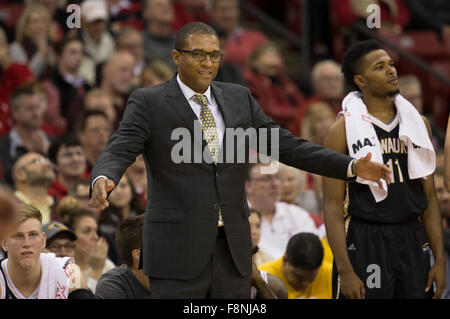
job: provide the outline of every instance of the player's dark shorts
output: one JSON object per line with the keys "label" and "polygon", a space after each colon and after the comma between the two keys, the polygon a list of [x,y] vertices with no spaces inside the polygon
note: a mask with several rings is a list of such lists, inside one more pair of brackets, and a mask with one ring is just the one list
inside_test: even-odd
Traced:
{"label": "player's dark shorts", "polygon": [[[422,224],[416,217],[404,223],[389,224],[375,223],[352,217],[346,217],[350,219],[347,232],[347,249],[350,261],[354,270],[365,286],[365,298],[431,298],[433,293],[431,288],[428,293],[424,293],[430,266],[430,247]],[[333,268],[333,298],[345,298],[339,290],[340,286],[339,277],[334,263]]]}

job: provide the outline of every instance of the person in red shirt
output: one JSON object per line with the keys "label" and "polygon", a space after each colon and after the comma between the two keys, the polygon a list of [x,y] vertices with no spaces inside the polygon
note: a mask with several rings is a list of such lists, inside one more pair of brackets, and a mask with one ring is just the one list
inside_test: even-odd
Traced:
{"label": "person in red shirt", "polygon": [[9,96],[11,92],[25,83],[33,82],[35,79],[34,75],[28,67],[27,65],[12,62],[9,55],[9,46],[6,35],[3,29],[0,27],[0,136],[4,135],[9,132],[13,125],[10,112],[10,107]]}
{"label": "person in red shirt", "polygon": [[366,1],[358,0],[332,0],[330,3],[330,9],[333,13],[335,15],[337,24],[342,27],[347,27],[352,26],[354,22],[361,19],[365,20],[374,12],[370,10],[367,11],[368,5],[375,4],[379,6],[380,13],[381,27],[384,31],[389,30],[396,33],[401,33],[403,28],[410,22],[410,12],[407,6],[403,2],[402,0],[364,0]]}
{"label": "person in red shirt", "polygon": [[282,126],[290,130],[293,128],[293,120],[300,106],[304,99],[303,95],[293,82],[284,74],[284,63],[280,52],[276,45],[270,42],[265,43],[257,46],[251,54],[248,61],[248,65],[249,69],[244,71],[244,78],[252,94],[257,100],[260,106],[264,112]]}
{"label": "person in red shirt", "polygon": [[184,25],[188,23],[198,21],[208,23],[210,19],[209,13],[210,9],[210,0],[174,0],[173,3],[175,18],[173,21],[172,26],[173,31],[176,32]]}
{"label": "person in red shirt", "polygon": [[133,28],[142,31],[143,29],[142,14],[143,4],[141,1],[133,0],[107,0],[108,9],[110,17],[110,25],[111,29],[114,33],[118,33],[125,28]]}
{"label": "person in red shirt", "polygon": [[228,35],[227,50],[226,56],[224,57],[226,61],[245,68],[247,59],[256,46],[265,42],[268,40],[267,36],[261,32],[245,29],[239,25],[240,13],[239,5],[237,0],[213,0],[211,4],[211,23],[217,25],[226,30]]}

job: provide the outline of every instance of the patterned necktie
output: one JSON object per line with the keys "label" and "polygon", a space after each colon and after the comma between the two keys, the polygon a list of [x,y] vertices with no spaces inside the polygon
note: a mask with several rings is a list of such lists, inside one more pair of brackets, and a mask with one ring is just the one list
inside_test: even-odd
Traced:
{"label": "patterned necktie", "polygon": [[[212,112],[208,105],[208,101],[205,95],[194,95],[194,101],[201,106],[200,118],[202,125],[202,130],[209,149],[210,150],[210,154],[213,159],[215,165],[217,164],[217,160],[219,148],[219,143],[217,130],[215,121]],[[219,207],[218,212],[218,218],[219,216],[218,226],[223,226],[223,221],[221,209]]]}
{"label": "patterned necktie", "polygon": [[208,101],[205,95],[194,95],[194,101],[201,106],[200,117],[202,128],[203,133],[209,149],[210,153],[215,165],[217,163],[217,159],[219,150],[219,143],[217,130],[215,121],[211,110],[208,105]]}

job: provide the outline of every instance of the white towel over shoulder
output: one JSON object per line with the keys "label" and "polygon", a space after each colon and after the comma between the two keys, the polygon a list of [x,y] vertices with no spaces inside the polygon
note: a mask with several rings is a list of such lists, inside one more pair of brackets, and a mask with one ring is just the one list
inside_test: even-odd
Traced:
{"label": "white towel over shoulder", "polygon": [[[399,119],[399,139],[407,146],[408,156],[408,171],[410,179],[415,179],[425,177],[433,173],[436,166],[436,159],[434,149],[430,140],[426,126],[422,118],[413,105],[399,94],[394,97],[394,103],[396,106]],[[342,105],[345,122],[347,141],[350,156],[358,159],[366,156],[369,152],[372,153],[372,161],[383,163],[381,147],[372,124],[371,116],[368,112],[363,100],[360,92],[355,91],[348,94],[344,99]],[[382,179],[383,189],[380,189],[376,183],[358,177],[356,181],[368,185],[377,203],[383,200],[387,197],[387,187],[386,182]]]}
{"label": "white towel over shoulder", "polygon": [[68,257],[58,258],[52,253],[41,253],[40,258],[42,272],[38,295],[38,299],[67,299],[69,294],[69,279],[71,272],[71,266],[73,262],[73,258]]}

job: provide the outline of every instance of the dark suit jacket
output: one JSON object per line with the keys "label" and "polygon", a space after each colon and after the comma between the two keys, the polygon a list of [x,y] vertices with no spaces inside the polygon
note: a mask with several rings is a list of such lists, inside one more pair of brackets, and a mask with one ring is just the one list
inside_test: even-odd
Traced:
{"label": "dark suit jacket", "polygon": [[[148,200],[145,218],[143,240],[144,272],[151,277],[188,279],[193,278],[202,271],[210,259],[215,242],[218,226],[218,207],[222,210],[226,236],[233,260],[241,275],[249,275],[251,271],[251,238],[248,220],[249,212],[244,187],[248,163],[227,163],[209,164],[205,161],[175,164],[171,158],[172,149],[180,140],[171,140],[172,130],[182,127],[193,133],[196,117],[174,77],[171,81],[147,88],[136,90],[129,98],[123,118],[118,129],[112,136],[108,145],[93,168],[91,180],[100,175],[106,175],[117,184],[126,168],[135,161],[136,156],[142,151],[146,163],[148,184]],[[335,178],[346,179],[346,171],[351,158],[296,137],[287,131],[280,128],[279,139],[280,161],[294,167]],[[226,128],[279,128],[278,124],[265,115],[245,87],[227,83],[213,82],[211,88],[223,117]],[[192,143],[201,143],[204,148],[207,142],[191,137]],[[227,154],[225,134],[222,152]]]}

